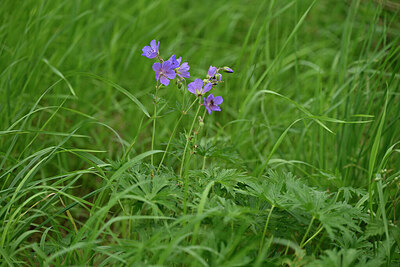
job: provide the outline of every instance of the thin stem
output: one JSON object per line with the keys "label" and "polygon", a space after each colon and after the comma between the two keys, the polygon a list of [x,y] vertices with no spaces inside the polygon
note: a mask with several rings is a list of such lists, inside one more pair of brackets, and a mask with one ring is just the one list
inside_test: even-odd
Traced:
{"label": "thin stem", "polygon": [[167,146],[164,152],[161,160],[158,167],[156,172],[158,172],[160,169],[168,151],[169,147],[173,137],[174,137],[176,131],[178,126],[184,115],[186,115],[188,111],[189,111],[196,102],[198,100],[195,100],[189,107],[186,111],[182,111],[182,113],[175,126],[167,144]]}
{"label": "thin stem", "polygon": [[206,169],[205,168],[206,162],[206,158],[208,157],[204,156],[203,159],[202,170]]}
{"label": "thin stem", "polygon": [[[129,220],[128,227],[128,239],[132,238],[131,237],[132,227],[132,220]],[[134,215],[133,214],[133,207],[134,207],[132,204],[130,211],[130,216]]]}
{"label": "thin stem", "polygon": [[368,191],[369,199],[370,213],[370,217],[372,221],[374,216],[373,210],[373,206],[372,189],[373,183],[373,179],[371,176],[368,186]]}
{"label": "thin stem", "polygon": [[197,98],[196,100],[192,102],[192,103],[187,110],[183,112],[185,116],[187,113],[193,106],[197,101]]}
{"label": "thin stem", "polygon": [[197,110],[193,120],[192,123],[191,127],[189,131],[189,133],[187,137],[185,146],[184,151],[182,158],[181,164],[180,173],[179,177],[182,178],[183,167],[185,162],[186,156],[186,154],[190,138],[190,136],[193,130],[195,122],[201,107],[200,103],[199,106]]}
{"label": "thin stem", "polygon": [[270,218],[272,214],[272,212],[275,206],[273,205],[272,205],[267,218],[264,229],[261,242],[260,241],[259,254],[260,254],[264,244],[265,237],[267,230]]}
{"label": "thin stem", "polygon": [[[207,111],[205,108],[203,115],[200,117],[202,119],[199,121],[204,122],[204,118]],[[199,126],[196,132],[197,132],[197,134],[200,132],[202,125],[199,125]]]}
{"label": "thin stem", "polygon": [[177,128],[184,115],[185,114],[181,114],[181,115],[178,120],[176,124],[170,137],[165,150],[163,154],[162,158],[160,162],[156,172],[158,172],[160,169],[164,160],[168,150],[173,137],[175,134]]}
{"label": "thin stem", "polygon": [[[151,146],[151,150],[154,150],[155,131],[156,127],[157,110],[158,96],[158,92],[159,86],[158,81],[157,81],[155,97],[154,98],[154,104],[153,121],[152,138]],[[152,154],[151,157],[151,165],[153,165],[154,161],[154,154]]]}
{"label": "thin stem", "polygon": [[313,222],[315,218],[314,216],[313,216],[308,227],[306,232],[302,239],[301,243],[300,244],[300,248],[303,248],[304,244],[305,246],[304,242],[311,229]]}
{"label": "thin stem", "polygon": [[[206,159],[208,157],[204,156],[203,158],[202,169],[203,170],[205,169]],[[204,122],[204,118],[207,111],[206,109],[205,109],[203,114],[200,120],[202,122]],[[199,125],[199,126],[196,132],[197,132],[197,135],[199,135],[200,131],[203,126],[201,125]]]}
{"label": "thin stem", "polygon": [[324,229],[321,225],[321,223],[318,227],[318,230],[305,242],[304,242],[303,246],[304,246],[308,243],[314,238]]}
{"label": "thin stem", "polygon": [[[193,130],[195,122],[201,107],[201,105],[199,102],[199,106],[193,120],[186,142],[183,155],[182,158],[180,172],[180,177],[182,180],[182,176],[184,165],[187,169],[188,167],[188,157],[186,156],[189,142],[190,140],[190,136]],[[184,211],[183,209],[184,215],[186,215],[187,208],[187,204],[188,184],[187,173],[185,170],[184,185]]]}

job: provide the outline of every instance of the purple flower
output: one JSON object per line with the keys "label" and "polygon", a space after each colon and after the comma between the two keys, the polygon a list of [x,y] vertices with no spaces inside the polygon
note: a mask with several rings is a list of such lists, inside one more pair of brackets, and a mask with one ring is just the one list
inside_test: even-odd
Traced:
{"label": "purple flower", "polygon": [[189,92],[190,92],[198,96],[202,96],[203,95],[207,92],[211,90],[212,86],[212,84],[211,83],[207,83],[204,87],[205,88],[201,88],[203,87],[203,81],[200,79],[195,79],[195,81],[190,83],[189,82],[188,88]]}
{"label": "purple flower", "polygon": [[204,98],[204,105],[210,115],[212,111],[221,111],[221,109],[218,105],[222,104],[223,100],[224,99],[220,96],[214,97],[213,94],[211,94],[206,98]]}
{"label": "purple flower", "polygon": [[175,55],[172,55],[168,60],[170,63],[171,61],[172,68],[175,69],[175,70],[177,74],[181,79],[186,78],[190,78],[190,74],[189,71],[190,67],[187,62],[182,63],[182,65],[180,65],[181,63],[182,57],[180,57],[177,59],[175,59]]}
{"label": "purple flower", "polygon": [[141,55],[151,59],[152,58],[158,57],[159,47],[160,42],[156,43],[156,40],[152,40],[150,43],[150,46],[146,46],[142,48],[143,54]]}
{"label": "purple flower", "polygon": [[208,78],[214,85],[221,81],[222,77],[222,75],[218,73],[218,69],[216,67],[212,66],[210,66],[208,72]]}
{"label": "purple flower", "polygon": [[162,64],[162,66],[160,62],[154,63],[152,67],[155,72],[155,77],[158,82],[159,79],[162,85],[168,86],[169,82],[171,82],[167,79],[174,79],[176,76],[176,74],[172,67],[170,62],[168,61],[164,61]]}

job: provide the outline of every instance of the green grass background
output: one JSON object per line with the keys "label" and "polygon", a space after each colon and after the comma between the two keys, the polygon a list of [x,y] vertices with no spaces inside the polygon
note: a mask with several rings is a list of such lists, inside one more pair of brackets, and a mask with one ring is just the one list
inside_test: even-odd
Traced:
{"label": "green grass background", "polygon": [[[400,234],[399,227],[399,180],[400,56],[400,6],[396,2],[367,0],[337,1],[280,0],[276,1],[208,1],[108,1],[3,1],[0,5],[0,260],[3,265],[121,265],[216,266],[315,265],[342,266],[399,264]],[[164,59],[175,53],[191,66],[189,82],[205,76],[210,65],[232,67],[235,73],[223,75],[224,83],[212,92],[223,97],[222,112],[205,115],[205,124],[195,142],[199,147],[191,158],[186,183],[178,176],[185,138],[194,114],[190,112],[178,127],[162,170],[154,176],[150,163],[154,85],[153,61],[141,56],[142,50],[153,39],[160,40],[160,54]],[[160,101],[154,148],[164,150],[182,110],[182,95],[189,98],[186,88],[180,90],[172,83],[159,91]],[[188,189],[188,213],[184,214],[182,206]],[[153,155],[157,165],[162,153]]]}

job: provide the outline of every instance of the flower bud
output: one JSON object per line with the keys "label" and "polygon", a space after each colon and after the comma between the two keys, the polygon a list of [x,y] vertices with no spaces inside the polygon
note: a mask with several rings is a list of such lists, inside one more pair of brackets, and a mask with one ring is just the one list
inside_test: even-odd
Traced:
{"label": "flower bud", "polygon": [[183,84],[183,83],[181,79],[177,79],[176,82],[177,87],[180,89],[182,88]]}
{"label": "flower bud", "polygon": [[198,117],[199,121],[199,126],[202,127],[204,126],[204,122],[202,118],[201,117],[201,116]]}
{"label": "flower bud", "polygon": [[223,71],[227,73],[233,73],[234,71],[229,67],[226,66],[222,68]]}

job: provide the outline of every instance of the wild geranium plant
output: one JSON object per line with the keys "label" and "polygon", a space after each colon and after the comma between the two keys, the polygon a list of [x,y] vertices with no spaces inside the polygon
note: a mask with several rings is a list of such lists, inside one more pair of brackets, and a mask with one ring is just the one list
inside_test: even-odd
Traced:
{"label": "wild geranium plant", "polygon": [[[184,209],[186,212],[187,173],[183,171],[189,163],[190,154],[188,150],[189,143],[192,138],[192,134],[197,118],[200,124],[203,124],[205,114],[208,112],[210,116],[213,111],[221,111],[220,105],[224,102],[222,96],[214,96],[211,92],[207,97],[206,94],[212,91],[214,87],[223,82],[221,71],[228,73],[233,73],[232,69],[228,67],[220,67],[210,66],[204,79],[197,78],[188,84],[187,90],[195,96],[194,100],[187,110],[182,110],[182,115],[178,121],[168,143],[163,156],[157,170],[158,171],[162,164],[178,124],[179,124],[183,115],[187,114],[196,102],[198,102],[198,107],[193,119],[193,121],[186,137],[186,142],[181,162],[179,178],[184,180],[185,188],[185,202]],[[153,123],[151,149],[153,150],[154,146],[156,127],[158,96],[158,92],[163,86],[166,87],[170,85],[170,81],[176,79],[176,83],[180,88],[185,83],[185,79],[192,78],[189,72],[190,68],[188,62],[182,62],[182,57],[176,58],[174,54],[170,56],[168,60],[164,60],[160,55],[159,50],[159,42],[152,40],[149,45],[142,48],[142,56],[152,59],[156,59],[160,62],[153,63],[152,68],[155,73],[156,85],[155,89],[154,102]],[[204,106],[204,113],[202,117],[198,117],[200,111]],[[154,165],[154,158],[152,154],[151,159],[151,164]]]}

